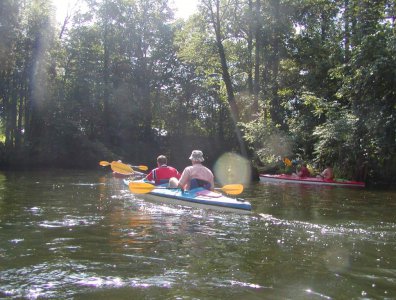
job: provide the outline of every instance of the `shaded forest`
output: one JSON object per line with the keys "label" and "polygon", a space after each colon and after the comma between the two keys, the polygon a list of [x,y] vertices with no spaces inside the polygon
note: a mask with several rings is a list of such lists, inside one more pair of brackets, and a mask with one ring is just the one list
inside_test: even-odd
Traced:
{"label": "shaded forest", "polygon": [[128,163],[154,165],[157,154],[167,154],[172,165],[182,168],[189,163],[188,156],[194,148],[203,150],[209,167],[224,152],[234,152],[248,158],[258,172],[283,168],[282,157],[307,161],[312,168],[321,169],[327,161],[333,164],[337,177],[364,180],[373,184],[394,184],[396,176],[396,26],[396,0],[200,0],[197,13],[186,20],[175,19],[168,0],[81,0],[79,9],[70,10],[61,24],[55,20],[55,6],[48,0],[1,0],[0,7],[0,162],[1,168],[44,167],[92,168],[101,160],[121,159]]}

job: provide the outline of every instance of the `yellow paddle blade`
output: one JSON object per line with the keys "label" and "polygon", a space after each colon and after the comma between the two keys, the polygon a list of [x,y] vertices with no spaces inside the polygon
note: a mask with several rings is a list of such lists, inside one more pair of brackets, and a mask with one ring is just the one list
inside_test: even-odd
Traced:
{"label": "yellow paddle blade", "polygon": [[125,175],[129,175],[133,174],[134,171],[133,170],[130,166],[123,163],[117,161],[113,161],[112,163],[111,161],[111,168],[114,172]]}
{"label": "yellow paddle blade", "polygon": [[[148,167],[144,165],[139,165],[137,166],[133,166],[131,167],[136,168],[143,171],[147,171],[148,169]],[[104,166],[108,166],[112,164],[112,163],[111,163],[107,161],[101,161],[100,160],[99,165]],[[118,164],[114,167],[118,168],[122,168],[121,165],[123,163],[113,161],[113,164],[114,163]],[[125,165],[124,163],[123,165]]]}
{"label": "yellow paddle blade", "polygon": [[143,171],[147,171],[148,169],[148,167],[144,165],[141,165],[137,166],[133,166],[133,167]]}
{"label": "yellow paddle blade", "polygon": [[221,188],[220,189],[226,193],[232,195],[237,195],[242,193],[244,188],[242,184],[230,184],[226,185]]}
{"label": "yellow paddle blade", "polygon": [[292,166],[292,163],[286,156],[283,161],[284,161],[285,165],[290,166]]}
{"label": "yellow paddle blade", "polygon": [[142,182],[131,182],[128,184],[129,188],[129,189],[132,193],[143,194],[151,192],[155,187],[154,185],[148,183]]}

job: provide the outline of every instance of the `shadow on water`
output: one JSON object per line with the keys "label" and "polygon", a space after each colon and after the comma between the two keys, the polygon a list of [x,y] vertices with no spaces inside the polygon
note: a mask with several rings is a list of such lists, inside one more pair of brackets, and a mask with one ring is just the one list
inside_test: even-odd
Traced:
{"label": "shadow on water", "polygon": [[78,299],[192,299],[319,299],[396,298],[396,274],[394,252],[396,248],[395,192],[296,185],[254,184],[242,195],[253,204],[254,212],[249,215],[183,207],[147,202],[137,195],[132,195],[119,179],[106,172],[53,171],[47,172],[4,173],[0,177],[0,297],[7,299],[29,298]]}

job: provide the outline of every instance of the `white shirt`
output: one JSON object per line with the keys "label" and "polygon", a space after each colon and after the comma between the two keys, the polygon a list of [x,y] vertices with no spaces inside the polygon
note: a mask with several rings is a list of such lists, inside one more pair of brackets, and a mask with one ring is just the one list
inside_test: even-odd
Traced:
{"label": "white shirt", "polygon": [[190,187],[190,183],[191,179],[198,179],[206,181],[210,183],[212,190],[214,187],[214,176],[212,172],[206,167],[199,163],[195,163],[191,166],[189,166],[185,168],[183,172],[179,181],[179,185],[185,189],[189,189]]}

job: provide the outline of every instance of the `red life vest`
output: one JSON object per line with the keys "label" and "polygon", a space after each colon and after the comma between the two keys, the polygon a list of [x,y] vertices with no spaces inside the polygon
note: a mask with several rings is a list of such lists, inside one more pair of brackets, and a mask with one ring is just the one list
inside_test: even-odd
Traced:
{"label": "red life vest", "polygon": [[159,167],[154,169],[148,174],[146,178],[151,181],[154,181],[156,185],[157,184],[167,183],[171,177],[175,177],[178,179],[180,178],[180,174],[175,168],[165,165],[163,165]]}

